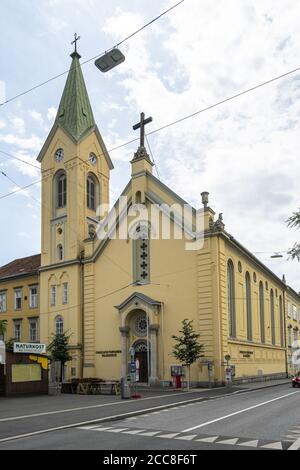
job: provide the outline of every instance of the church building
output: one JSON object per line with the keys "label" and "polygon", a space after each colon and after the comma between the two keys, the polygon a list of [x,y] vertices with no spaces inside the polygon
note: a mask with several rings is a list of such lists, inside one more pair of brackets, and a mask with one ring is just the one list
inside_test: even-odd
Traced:
{"label": "church building", "polygon": [[199,208],[190,208],[184,200],[153,175],[153,164],[144,145],[144,127],[148,121],[142,113],[140,123],[134,127],[140,129],[140,144],[131,159],[131,177],[114,206],[109,208],[110,173],[113,169],[113,164],[94,118],[80,64],[80,55],[75,50],[54,124],[38,156],[42,171],[41,236],[41,255],[14,261],[0,268],[0,319],[8,319],[7,339],[14,338],[25,342],[33,340],[49,344],[54,333],[68,332],[71,358],[66,367],[66,378],[95,377],[107,380],[117,380],[128,374],[128,363],[134,356],[139,365],[137,380],[141,383],[153,385],[168,385],[172,379],[170,366],[179,365],[172,353],[173,345],[172,335],[178,335],[184,318],[191,319],[203,345],[203,356],[191,368],[191,385],[220,385],[226,381],[226,368],[231,365],[235,380],[285,376],[292,368],[291,342],[297,340],[300,324],[300,297],[227,231],[221,214],[217,217],[209,205],[209,194],[203,189],[199,201]]}

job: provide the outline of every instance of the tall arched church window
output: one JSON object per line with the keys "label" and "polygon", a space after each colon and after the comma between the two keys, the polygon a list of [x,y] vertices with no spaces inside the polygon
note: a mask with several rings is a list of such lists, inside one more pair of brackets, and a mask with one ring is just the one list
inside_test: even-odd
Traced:
{"label": "tall arched church window", "polygon": [[259,301],[260,321],[260,326],[261,342],[264,343],[265,343],[265,328],[264,309],[264,291],[263,284],[264,283],[260,282],[259,287]]}
{"label": "tall arched church window", "polygon": [[59,173],[56,177],[56,204],[57,208],[62,208],[66,206],[67,202],[67,181],[66,174],[63,172],[59,172]]}
{"label": "tall arched church window", "polygon": [[132,242],[133,244],[133,272],[134,282],[145,284],[150,283],[150,243],[149,236],[150,232],[148,223],[142,224],[141,222],[136,228],[134,233]]}
{"label": "tall arched church window", "polygon": [[270,310],[271,318],[271,337],[272,345],[275,345],[276,340],[275,337],[275,316],[274,297],[274,293],[272,288],[270,291],[270,306],[271,312]]}
{"label": "tall arched church window", "polygon": [[282,296],[279,296],[279,303],[280,327],[280,341],[281,347],[284,347],[285,345],[284,326],[283,309]]}
{"label": "tall arched church window", "polygon": [[95,211],[99,203],[98,198],[99,200],[99,184],[97,179],[94,175],[90,174],[88,174],[87,179],[87,207],[90,209]]}
{"label": "tall arched church window", "polygon": [[234,267],[233,263],[230,259],[227,264],[227,275],[228,297],[228,315],[229,331],[229,335],[232,339],[236,337],[236,319],[235,296],[235,288],[234,271]]}
{"label": "tall arched church window", "polygon": [[56,334],[63,334],[64,332],[64,322],[63,317],[59,315],[59,316],[56,317],[55,322],[55,330]]}
{"label": "tall arched church window", "polygon": [[251,281],[249,272],[246,272],[245,278],[246,288],[246,305],[247,325],[247,339],[252,342],[252,316],[251,295]]}

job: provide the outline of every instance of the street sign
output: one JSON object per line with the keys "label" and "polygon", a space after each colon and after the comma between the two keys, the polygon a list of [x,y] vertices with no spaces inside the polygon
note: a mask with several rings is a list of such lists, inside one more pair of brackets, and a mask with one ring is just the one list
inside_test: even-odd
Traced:
{"label": "street sign", "polygon": [[136,371],[136,365],[135,361],[131,361],[130,364],[130,373],[135,373]]}
{"label": "street sign", "polygon": [[14,342],[14,347],[13,349],[14,353],[25,353],[29,354],[33,353],[46,353],[46,344],[34,343],[26,343]]}

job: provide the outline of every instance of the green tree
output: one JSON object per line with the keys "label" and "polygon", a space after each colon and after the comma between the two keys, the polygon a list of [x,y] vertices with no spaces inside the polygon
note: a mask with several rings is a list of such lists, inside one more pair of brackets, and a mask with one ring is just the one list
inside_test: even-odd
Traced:
{"label": "green tree", "polygon": [[195,332],[192,324],[193,320],[184,319],[182,322],[182,329],[178,332],[182,334],[179,336],[172,335],[172,339],[176,340],[175,341],[175,345],[173,347],[173,354],[176,359],[180,361],[183,365],[187,367],[188,371],[188,381],[187,385],[188,391],[190,388],[190,368],[193,363],[198,359],[203,356],[203,352],[204,348],[203,345],[199,343],[199,339],[200,335]]}
{"label": "green tree", "polygon": [[[293,228],[300,229],[300,208],[298,211],[293,213],[288,219],[287,221],[287,225],[288,227]],[[300,243],[296,242],[292,248],[288,250],[288,254],[291,259],[296,259],[300,262]]]}
{"label": "green tree", "polygon": [[70,355],[68,346],[70,337],[72,335],[65,333],[56,333],[53,338],[47,349],[50,351],[51,356],[51,360],[60,362],[60,381],[64,380],[63,379],[63,372],[65,364],[72,359],[72,356]]}

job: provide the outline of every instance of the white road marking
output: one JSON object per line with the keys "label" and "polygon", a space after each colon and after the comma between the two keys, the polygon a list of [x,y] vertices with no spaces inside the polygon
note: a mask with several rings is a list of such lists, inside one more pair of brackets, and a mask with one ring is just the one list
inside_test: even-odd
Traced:
{"label": "white road marking", "polygon": [[249,441],[237,444],[237,445],[242,446],[252,447],[256,447],[258,446],[258,442],[260,441],[256,440],[251,440],[253,441]]}
{"label": "white road marking", "polygon": [[201,442],[206,442],[211,443],[215,442],[218,438],[220,436],[211,436],[213,437],[208,437],[195,440],[198,442],[198,441]]}
{"label": "white road marking", "polygon": [[125,431],[124,434],[133,434],[133,435],[143,432],[141,431],[146,431],[143,429],[139,429],[141,430],[137,430]]}
{"label": "white road marking", "polygon": [[287,449],[290,450],[296,450],[300,449],[300,437]]}
{"label": "white road marking", "polygon": [[178,437],[175,439],[184,440],[191,440],[195,438],[196,436],[197,438],[197,434],[192,434],[194,435],[189,435]]}
{"label": "white road marking", "polygon": [[295,394],[300,392],[292,392],[282,396],[263,402],[232,413],[228,414],[207,422],[185,429],[181,432],[189,432],[199,428],[201,428],[220,421],[237,415],[248,411],[268,404],[281,399]]}
{"label": "white road marking", "polygon": [[222,441],[218,441],[218,444],[224,444],[235,445],[238,441],[240,439],[236,438],[232,438],[230,439],[226,439]]}
{"label": "white road marking", "polygon": [[160,431],[152,431],[148,432],[140,433],[140,435],[152,437],[160,433]]}
{"label": "white road marking", "polygon": [[280,442],[276,442],[261,446],[259,447],[264,448],[274,449],[283,450],[282,445],[283,444],[279,441]]}
{"label": "white road marking", "polygon": [[169,439],[175,438],[174,437],[179,435],[181,433],[173,433],[169,434],[164,434],[156,437],[164,438]]}
{"label": "white road marking", "polygon": [[128,428],[113,428],[115,429],[110,429],[108,432],[118,433],[121,432],[128,430]]}

